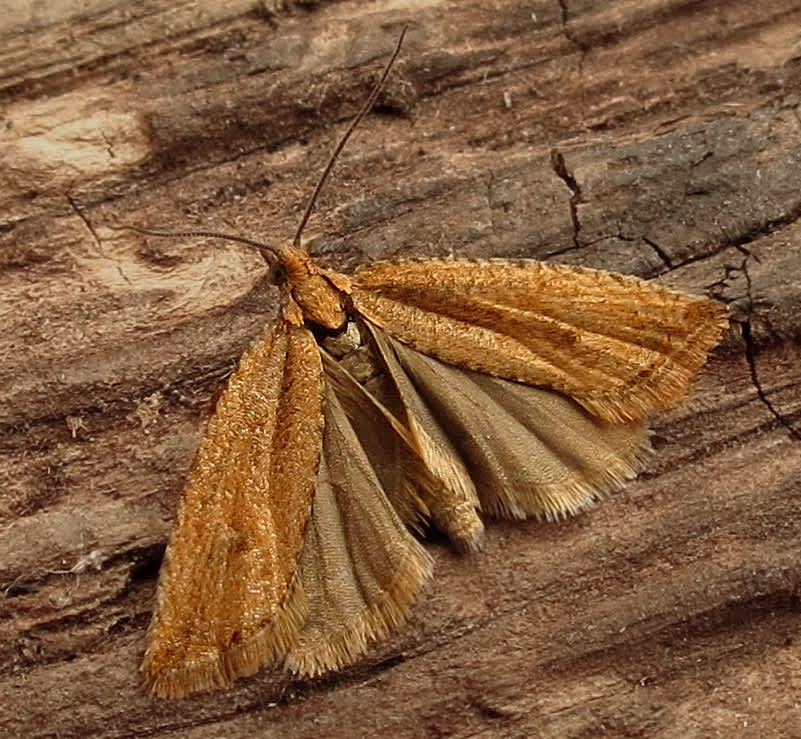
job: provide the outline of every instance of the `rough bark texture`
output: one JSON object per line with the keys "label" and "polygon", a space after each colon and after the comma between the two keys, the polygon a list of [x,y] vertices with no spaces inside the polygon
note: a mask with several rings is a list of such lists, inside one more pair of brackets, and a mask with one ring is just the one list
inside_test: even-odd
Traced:
{"label": "rough bark texture", "polygon": [[[553,0],[477,2],[191,2],[0,3],[0,572],[0,735],[61,737],[444,736],[578,737],[801,736],[801,660],[799,588],[801,573],[801,318],[801,8],[796,0]],[[143,694],[137,673],[159,565],[180,490],[215,393],[245,347],[274,315],[276,298],[259,255],[243,246],[189,238],[167,242],[107,228],[117,224],[227,230],[269,242],[290,239],[307,197],[342,127],[362,101],[405,22],[411,31],[389,88],[342,157],[308,230],[312,253],[337,269],[392,255],[531,256],[622,270],[725,299],[733,309],[733,326],[684,405],[655,422],[657,456],[641,478],[584,516],[561,523],[492,523],[483,553],[459,557],[440,541],[431,541],[437,573],[408,626],[350,670],[308,683],[269,669],[224,691],[178,702],[154,702]]]}

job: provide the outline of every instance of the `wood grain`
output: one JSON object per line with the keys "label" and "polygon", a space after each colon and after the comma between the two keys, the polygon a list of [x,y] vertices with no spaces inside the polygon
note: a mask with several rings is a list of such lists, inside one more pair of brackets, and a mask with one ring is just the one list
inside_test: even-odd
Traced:
{"label": "wood grain", "polygon": [[[801,11],[793,0],[705,0],[477,2],[222,2],[133,4],[96,1],[55,6],[0,3],[0,163],[0,732],[5,736],[105,737],[393,736],[791,736],[801,734],[799,624],[801,431],[801,186]],[[304,683],[267,670],[223,692],[169,704],[147,699],[137,676],[161,558],[184,478],[214,397],[241,354],[275,314],[277,299],[259,255],[237,245],[198,240],[161,241],[109,230],[108,225],[223,229],[273,243],[289,239],[337,134],[362,101],[404,22],[411,28],[394,81],[346,151],[310,225],[311,251],[334,269],[347,269],[382,256],[536,257],[627,272],[726,300],[734,325],[685,404],[658,419],[655,440],[659,453],[639,480],[586,514],[564,523],[489,523],[485,552],[464,557],[431,540],[437,571],[410,625],[356,666],[334,677]]]}

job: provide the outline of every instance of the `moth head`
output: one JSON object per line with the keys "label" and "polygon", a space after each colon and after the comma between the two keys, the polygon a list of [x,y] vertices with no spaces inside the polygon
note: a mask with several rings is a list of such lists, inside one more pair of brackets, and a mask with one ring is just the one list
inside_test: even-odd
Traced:
{"label": "moth head", "polygon": [[346,295],[349,291],[349,281],[345,276],[328,271],[317,264],[302,250],[290,245],[281,250],[276,265],[270,269],[282,291],[298,305],[306,323],[312,323],[330,330],[339,330],[346,324],[347,316],[344,305]]}

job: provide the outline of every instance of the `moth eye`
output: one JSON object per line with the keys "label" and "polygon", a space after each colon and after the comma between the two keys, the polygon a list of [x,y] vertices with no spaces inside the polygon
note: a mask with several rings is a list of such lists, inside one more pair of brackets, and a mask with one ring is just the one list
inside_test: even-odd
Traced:
{"label": "moth eye", "polygon": [[279,286],[287,282],[288,274],[285,265],[281,262],[274,262],[269,269],[268,276],[270,280],[274,285]]}

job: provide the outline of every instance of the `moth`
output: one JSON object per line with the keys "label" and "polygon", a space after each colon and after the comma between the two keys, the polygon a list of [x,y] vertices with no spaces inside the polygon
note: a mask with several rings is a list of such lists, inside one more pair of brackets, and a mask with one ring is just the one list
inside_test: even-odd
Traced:
{"label": "moth", "polygon": [[[314,193],[292,244],[271,247],[233,236],[263,252],[281,296],[281,313],[244,355],[216,405],[188,478],[162,568],[142,669],[151,695],[171,698],[225,685],[272,662],[309,677],[353,663],[374,642],[403,623],[432,572],[432,559],[412,532],[434,525],[464,552],[479,549],[483,532],[482,515],[555,519],[577,513],[639,472],[649,449],[646,418],[678,401],[728,323],[724,305],[620,274],[531,260],[405,259],[372,263],[346,275],[323,268],[302,248],[300,235],[334,159],[376,97],[400,49],[402,34],[382,77],[339,144]],[[348,356],[366,356],[378,370],[367,384],[358,381]],[[331,336],[352,337],[350,355],[342,357],[330,352]]]}

